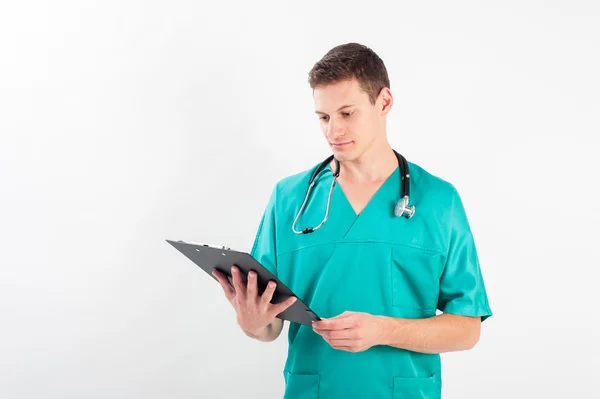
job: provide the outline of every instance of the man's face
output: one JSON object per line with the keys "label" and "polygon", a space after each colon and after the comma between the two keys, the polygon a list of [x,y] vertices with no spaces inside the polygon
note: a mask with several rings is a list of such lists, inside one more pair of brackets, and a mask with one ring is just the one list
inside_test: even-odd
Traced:
{"label": "man's face", "polygon": [[324,86],[316,87],[313,94],[316,113],[319,119],[321,129],[336,158],[340,161],[354,160],[370,147],[374,140],[380,136],[382,131],[382,113],[377,111],[380,107],[381,99],[377,101],[375,105],[371,104],[367,94],[361,90],[359,82],[354,78],[353,80],[334,83]]}

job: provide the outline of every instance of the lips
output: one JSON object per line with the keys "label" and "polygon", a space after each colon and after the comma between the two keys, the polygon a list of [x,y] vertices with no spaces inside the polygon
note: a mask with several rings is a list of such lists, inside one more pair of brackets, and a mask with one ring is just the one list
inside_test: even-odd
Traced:
{"label": "lips", "polygon": [[335,147],[339,147],[352,143],[352,141],[348,141],[350,142],[334,143],[330,143]]}

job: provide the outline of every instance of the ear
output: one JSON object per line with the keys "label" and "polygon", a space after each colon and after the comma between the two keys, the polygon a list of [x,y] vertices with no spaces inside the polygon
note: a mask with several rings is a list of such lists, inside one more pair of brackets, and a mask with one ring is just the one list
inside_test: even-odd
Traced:
{"label": "ear", "polygon": [[391,92],[389,88],[384,87],[380,92],[376,103],[380,113],[382,116],[386,116],[390,111],[392,107],[393,103],[393,97]]}

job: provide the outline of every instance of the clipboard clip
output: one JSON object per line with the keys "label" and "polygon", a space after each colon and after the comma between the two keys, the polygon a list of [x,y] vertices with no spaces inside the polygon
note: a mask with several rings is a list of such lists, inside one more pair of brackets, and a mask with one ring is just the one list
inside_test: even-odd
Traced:
{"label": "clipboard clip", "polygon": [[218,245],[210,244],[206,243],[190,242],[180,240],[177,242],[180,242],[185,244],[189,244],[202,246],[216,249],[228,251],[232,249],[229,247]]}

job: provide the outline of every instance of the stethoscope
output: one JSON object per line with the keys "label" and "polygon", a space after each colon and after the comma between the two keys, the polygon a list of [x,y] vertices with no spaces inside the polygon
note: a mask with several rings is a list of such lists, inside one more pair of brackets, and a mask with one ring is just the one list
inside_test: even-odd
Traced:
{"label": "stethoscope", "polygon": [[[334,159],[334,155],[331,155],[319,165],[313,173],[309,182],[309,187],[303,203],[294,221],[292,229],[297,234],[307,234],[315,231],[322,227],[328,218],[333,190],[336,184],[340,171],[340,166],[339,161],[335,158],[335,169],[334,176],[329,193],[325,216],[321,223],[314,228],[308,227],[298,232],[295,228],[297,222],[306,205],[315,182],[316,178],[323,169]],[[409,167],[405,158],[400,154],[394,150],[400,168],[401,190],[401,198],[397,203],[394,210],[395,216],[399,217],[403,216],[409,220],[415,213],[415,205],[409,206],[410,180]]]}

